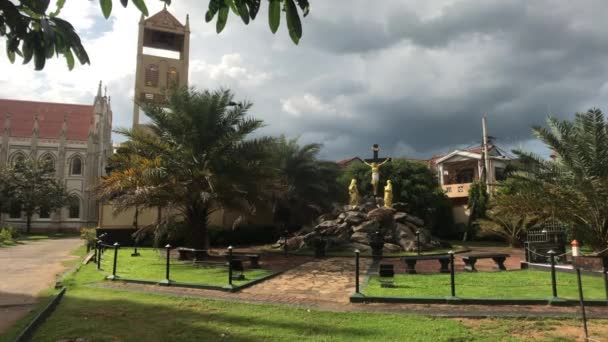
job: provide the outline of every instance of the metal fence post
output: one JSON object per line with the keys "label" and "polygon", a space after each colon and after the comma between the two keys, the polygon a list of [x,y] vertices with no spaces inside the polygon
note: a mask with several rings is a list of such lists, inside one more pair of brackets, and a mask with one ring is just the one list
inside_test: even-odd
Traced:
{"label": "metal fence post", "polygon": [[117,257],[118,253],[119,245],[116,241],[113,246],[114,246],[114,256],[113,265],[112,278],[115,278],[116,276],[117,261]]}
{"label": "metal fence post", "polygon": [[139,251],[138,253],[137,245],[137,241],[135,241],[134,244],[134,252],[130,255],[133,257],[141,256],[140,255]]}
{"label": "metal fence post", "polygon": [[456,297],[455,284],[455,262],[454,253],[453,251],[449,251],[448,253],[450,257],[450,265],[451,263],[450,269],[451,289],[451,297]]}
{"label": "metal fence post", "polygon": [[355,261],[356,285],[356,291],[355,291],[357,294],[360,293],[360,284],[359,280],[360,268],[359,260],[360,256],[360,252],[357,248],[355,251]]}
{"label": "metal fence post", "polygon": [[168,244],[165,246],[166,250],[166,279],[167,285],[170,284],[170,252],[171,246],[172,245]]}
{"label": "metal fence post", "polygon": [[101,250],[102,246],[101,247],[101,243],[99,240],[96,242],[98,254],[97,257],[97,269],[100,270],[101,268],[101,254],[102,254]]}
{"label": "metal fence post", "polygon": [[581,307],[581,311],[584,325],[584,329],[585,341],[589,340],[586,315],[582,285],[580,270],[578,267],[576,269],[578,286],[579,298]]}
{"label": "metal fence post", "polygon": [[558,297],[557,292],[556,278],[555,263],[555,251],[551,250],[547,252],[550,257],[551,269],[552,290],[553,299]]}
{"label": "metal fence post", "polygon": [[228,248],[228,272],[229,282],[229,286],[232,286],[232,252],[233,248],[234,247],[230,246]]}

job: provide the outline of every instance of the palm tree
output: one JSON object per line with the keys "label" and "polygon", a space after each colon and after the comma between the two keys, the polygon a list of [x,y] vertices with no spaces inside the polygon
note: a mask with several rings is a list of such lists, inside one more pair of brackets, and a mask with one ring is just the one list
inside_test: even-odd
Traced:
{"label": "palm tree", "polygon": [[273,192],[273,209],[275,221],[287,228],[297,229],[304,224],[310,223],[314,218],[324,211],[330,208],[333,203],[340,198],[343,191],[337,183],[337,179],[340,174],[338,166],[332,162],[317,160],[322,144],[313,144],[299,145],[296,139],[286,139],[283,135],[275,140],[273,152],[273,164],[276,168],[277,178]]}
{"label": "palm tree", "polygon": [[[142,160],[140,173],[154,177],[141,177],[141,183],[129,184],[127,193],[114,198],[125,205],[154,206],[170,207],[175,215],[181,217],[191,233],[188,240],[190,247],[205,249],[209,247],[207,230],[208,218],[211,213],[224,207],[244,209],[251,209],[251,205],[260,199],[270,181],[272,173],[268,161],[268,148],[272,139],[264,137],[253,139],[249,136],[262,126],[262,121],[246,116],[252,105],[245,102],[236,104],[232,93],[228,90],[205,91],[183,88],[171,91],[164,107],[152,104],[146,105],[144,110],[151,121],[149,125],[132,130],[122,129],[116,131],[128,138],[127,150]],[[114,187],[109,180],[106,184],[108,193],[120,193],[121,185]],[[117,177],[128,181],[130,175],[124,174]]]}
{"label": "palm tree", "polygon": [[534,134],[555,153],[555,160],[545,160],[536,155],[519,151],[513,151],[520,158],[521,170],[513,175],[524,184],[517,193],[512,194],[514,200],[510,201],[511,210],[528,213],[541,217],[551,216],[572,226],[578,239],[582,239],[595,249],[599,250],[608,247],[608,125],[600,109],[592,109],[584,113],[576,113],[574,121],[560,120],[552,117],[548,119],[549,128],[533,127]]}

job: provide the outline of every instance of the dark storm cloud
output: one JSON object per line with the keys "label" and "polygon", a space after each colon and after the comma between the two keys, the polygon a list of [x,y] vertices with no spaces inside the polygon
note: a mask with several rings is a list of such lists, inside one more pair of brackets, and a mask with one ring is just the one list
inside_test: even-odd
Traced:
{"label": "dark storm cloud", "polygon": [[[491,134],[511,145],[531,139],[530,125],[544,123],[549,113],[562,117],[571,117],[574,112],[606,104],[606,94],[600,90],[608,79],[608,65],[605,60],[608,50],[608,30],[602,23],[608,7],[600,1],[565,2],[549,1],[460,1],[443,7],[437,14],[424,18],[409,8],[392,7],[391,14],[383,19],[370,14],[370,18],[322,17],[310,22],[306,44],[309,53],[327,52],[327,61],[348,78],[352,70],[330,60],[350,57],[363,65],[364,75],[355,93],[340,90],[338,78],[322,87],[313,87],[314,82],[308,82],[303,88],[332,104],[331,98],[341,96],[352,114],[352,120],[319,120],[316,116],[292,118],[298,132],[316,132],[320,135],[350,137],[351,144],[342,150],[343,156],[366,153],[371,143],[378,142],[392,150],[399,141],[411,147],[413,157],[428,157],[430,153],[480,141],[480,117],[488,115]],[[444,82],[458,82],[453,92],[435,92],[433,81],[439,89]],[[432,62],[428,60],[436,55],[455,56]],[[429,77],[415,69],[429,66]],[[458,69],[465,69],[466,75],[459,75]],[[437,69],[441,70],[438,75],[432,75]]]}
{"label": "dark storm cloud", "polygon": [[[603,1],[548,1],[500,0],[422,1],[384,0],[378,4],[366,0],[338,1],[312,1],[310,16],[303,20],[304,35],[298,46],[291,44],[284,21],[276,35],[269,33],[264,5],[257,21],[246,26],[233,14],[221,35],[215,34],[215,26],[204,22],[205,6],[193,0],[175,2],[170,8],[181,21],[189,12],[192,34],[191,47],[190,84],[200,89],[230,87],[239,99],[246,99],[255,103],[251,113],[267,123],[261,134],[299,136],[303,142],[324,142],[323,158],[340,159],[356,155],[368,156],[373,143],[382,144],[382,154],[426,158],[437,152],[478,143],[481,135],[480,117],[487,114],[490,133],[507,146],[516,146],[531,139],[530,125],[544,123],[548,112],[565,118],[594,106],[608,107],[608,61],[608,26],[604,24],[608,9]],[[114,108],[116,126],[129,126],[132,106],[133,73],[116,76],[108,84]],[[132,40],[136,39],[137,17],[127,24],[134,27]],[[135,60],[135,48],[123,57],[131,62]]]}

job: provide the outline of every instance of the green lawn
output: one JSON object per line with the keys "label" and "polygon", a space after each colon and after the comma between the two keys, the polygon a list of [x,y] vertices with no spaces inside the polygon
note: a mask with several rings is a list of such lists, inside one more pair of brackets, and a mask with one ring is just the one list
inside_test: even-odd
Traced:
{"label": "green lawn", "polygon": [[[499,272],[459,272],[455,274],[456,296],[464,298],[489,298],[512,299],[545,299],[552,296],[551,277],[550,272],[531,270],[514,270]],[[450,295],[450,274],[396,274],[395,279],[396,288],[381,288],[378,276],[372,276],[363,291],[364,295],[373,296],[402,297],[445,297]],[[578,299],[578,290],[576,276],[572,274],[557,272],[556,277],[557,281],[558,297],[572,299]],[[583,283],[584,295],[586,299],[606,299],[603,280],[601,277],[583,276]]]}
{"label": "green lawn", "polygon": [[[141,248],[137,250],[141,255],[137,257],[131,257],[133,250],[129,248],[119,249],[117,264],[117,276],[125,278],[141,280],[158,281],[164,280],[166,276],[166,257],[165,250],[159,250],[148,248]],[[170,279],[173,281],[196,284],[219,286],[224,286],[228,285],[228,271],[227,267],[221,266],[206,266],[194,265],[190,262],[183,262],[171,259],[170,274]],[[245,280],[240,281],[234,280],[233,285],[240,285],[246,282],[271,274],[273,272],[262,269],[247,269],[249,263],[245,262]],[[109,249],[103,254],[102,261],[102,269],[107,274],[111,274],[113,265],[113,259],[114,251]]]}
{"label": "green lawn", "polygon": [[[568,341],[581,334],[580,322],[576,320],[534,319],[461,319],[435,318],[415,315],[356,312],[330,312],[273,305],[251,304],[112,289],[106,289],[89,286],[100,281],[100,274],[92,263],[78,269],[62,281],[68,289],[63,300],[51,317],[44,323],[33,337],[33,341],[73,341],[79,338],[90,341],[292,341],[483,341]],[[36,313],[32,313],[4,335],[0,336],[0,341],[12,341]],[[590,325],[591,336],[599,337],[606,332],[606,320],[591,320]],[[48,290],[49,295],[56,290]],[[84,253],[81,246],[79,253]]]}

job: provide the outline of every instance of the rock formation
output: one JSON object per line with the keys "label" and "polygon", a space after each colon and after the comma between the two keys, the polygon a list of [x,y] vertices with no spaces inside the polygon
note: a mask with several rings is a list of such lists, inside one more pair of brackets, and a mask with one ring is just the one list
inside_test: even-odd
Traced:
{"label": "rock formation", "polygon": [[370,243],[378,234],[383,237],[384,243],[383,253],[394,253],[403,251],[410,252],[417,250],[416,230],[420,232],[420,247],[421,251],[434,249],[440,247],[440,241],[431,235],[429,230],[425,228],[423,220],[407,213],[407,205],[403,203],[394,203],[393,208],[385,208],[376,200],[367,197],[361,205],[355,207],[348,205],[341,207],[335,208],[333,212],[319,216],[313,229],[305,228],[296,233],[294,237],[289,238],[286,243],[288,250],[296,250],[307,247],[314,248],[316,241],[323,240],[326,247],[356,248],[363,252],[371,250]]}

